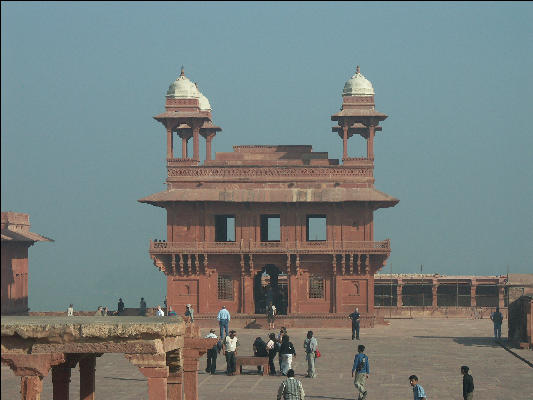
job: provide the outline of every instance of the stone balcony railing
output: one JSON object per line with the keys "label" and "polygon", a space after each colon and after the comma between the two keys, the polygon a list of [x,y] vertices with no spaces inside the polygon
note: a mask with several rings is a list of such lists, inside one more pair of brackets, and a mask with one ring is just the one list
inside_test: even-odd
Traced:
{"label": "stone balcony railing", "polygon": [[151,255],[162,254],[197,253],[200,254],[238,254],[242,253],[283,254],[296,254],[300,253],[309,254],[341,254],[345,253],[378,254],[390,254],[390,239],[382,241],[345,241],[341,242],[319,241],[273,242],[259,242],[242,240],[233,242],[174,242],[150,241],[150,248],[149,252]]}

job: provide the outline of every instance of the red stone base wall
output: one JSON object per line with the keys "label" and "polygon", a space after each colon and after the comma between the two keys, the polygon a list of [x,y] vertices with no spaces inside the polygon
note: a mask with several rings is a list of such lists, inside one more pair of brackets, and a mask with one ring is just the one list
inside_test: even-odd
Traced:
{"label": "red stone base wall", "polygon": [[[375,306],[376,315],[382,318],[456,318],[479,319],[489,319],[491,313],[495,311],[495,307],[440,307],[434,308],[430,306],[428,307],[393,307]],[[504,316],[504,318],[507,318],[507,308],[501,308],[500,310]]]}

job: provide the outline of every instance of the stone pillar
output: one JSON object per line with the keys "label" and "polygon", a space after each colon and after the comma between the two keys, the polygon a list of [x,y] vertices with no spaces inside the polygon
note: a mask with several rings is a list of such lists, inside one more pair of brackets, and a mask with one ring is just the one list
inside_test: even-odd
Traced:
{"label": "stone pillar", "polygon": [[435,309],[436,309],[438,305],[437,300],[438,283],[435,281],[433,281],[432,288],[432,308]]}
{"label": "stone pillar", "polygon": [[402,295],[403,285],[402,281],[398,280],[397,287],[397,307],[402,307],[403,303]]}
{"label": "stone pillar", "polygon": [[146,377],[148,378],[148,400],[167,400],[167,378],[169,373],[169,369],[166,364],[166,353],[157,353],[155,354],[125,354],[125,357],[133,364],[138,367],[140,372]]}
{"label": "stone pillar", "polygon": [[167,400],[182,400],[182,393],[183,387],[182,382],[183,380],[181,371],[170,368],[169,375],[167,379]]}
{"label": "stone pillar", "polygon": [[167,387],[168,367],[140,367],[139,369],[142,374],[148,378],[148,400],[167,400]]}
{"label": "stone pillar", "polygon": [[95,377],[96,355],[89,354],[80,359],[79,363],[80,377],[80,400],[95,400]]}
{"label": "stone pillar", "polygon": [[344,275],[345,275],[346,265],[346,254],[342,254],[341,265],[341,274]]}
{"label": "stone pillar", "polygon": [[356,256],[357,260],[357,273],[360,274],[361,274],[361,256],[362,256],[361,254],[357,254]]}
{"label": "stone pillar", "polygon": [[21,376],[21,389],[20,391],[22,400],[40,400],[40,395],[42,391],[42,381],[44,377],[48,375],[51,367],[65,362],[65,355],[61,353],[25,354],[19,354],[1,353],[1,359],[2,363],[6,364],[12,369],[16,376]]}
{"label": "stone pillar", "polygon": [[353,270],[354,266],[354,255],[352,254],[350,254],[349,265],[350,271],[350,275],[353,275],[354,269]]}
{"label": "stone pillar", "polygon": [[196,123],[194,124],[193,125],[193,159],[199,161],[199,134],[200,126]]}
{"label": "stone pillar", "polygon": [[172,129],[169,127],[167,127],[167,159],[172,159],[173,157],[173,136]]}
{"label": "stone pillar", "polygon": [[504,285],[498,285],[498,304],[500,309],[503,309],[505,306],[504,297],[505,289],[504,291],[505,287]]}
{"label": "stone pillar", "polygon": [[337,311],[337,291],[336,293],[337,285],[337,265],[336,254],[332,254],[332,270],[331,291],[330,289],[331,295],[331,303],[332,313],[336,313]]}
{"label": "stone pillar", "polygon": [[195,349],[190,349],[184,348],[182,353],[183,355],[183,378],[184,400],[198,400],[198,381],[199,359],[200,353]]}
{"label": "stone pillar", "polygon": [[471,293],[470,291],[471,299],[471,307],[477,307],[476,294],[477,284],[474,279],[471,282]]}
{"label": "stone pillar", "polygon": [[343,133],[343,159],[347,159],[348,157],[347,147],[348,133],[348,127],[347,123],[344,123],[342,127]]}
{"label": "stone pillar", "polygon": [[185,159],[188,157],[188,140],[189,138],[185,136],[182,136],[182,158]]}
{"label": "stone pillar", "polygon": [[212,150],[211,146],[213,137],[214,139],[215,134],[210,134],[206,136],[206,160],[209,161],[212,159]]}
{"label": "stone pillar", "polygon": [[369,261],[370,257],[370,254],[366,254],[365,263],[365,271],[364,271],[367,276],[369,273],[370,265]]}
{"label": "stone pillar", "polygon": [[69,387],[71,379],[71,367],[67,365],[63,364],[56,366],[52,367],[53,398],[55,400],[69,400]]}
{"label": "stone pillar", "polygon": [[374,158],[374,148],[373,143],[374,145],[375,126],[370,126],[368,127],[369,131],[369,136],[367,140],[367,158],[373,160]]}

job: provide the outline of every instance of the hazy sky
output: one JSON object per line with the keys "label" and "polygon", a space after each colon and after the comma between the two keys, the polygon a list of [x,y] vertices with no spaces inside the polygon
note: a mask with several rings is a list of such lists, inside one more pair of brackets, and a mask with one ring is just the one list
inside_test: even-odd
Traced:
{"label": "hazy sky", "polygon": [[[214,151],[230,151],[235,144],[312,144],[315,151],[328,151],[331,159],[342,157],[342,141],[332,132],[330,116],[339,110],[344,82],[354,74],[356,64],[373,84],[376,94],[376,109],[389,115],[375,141],[375,187],[401,200],[396,207],[375,212],[375,240],[391,239],[392,253],[385,271],[418,272],[422,263],[426,273],[490,275],[533,271],[533,136],[531,132],[533,109],[533,3],[129,3],[37,3],[1,2],[1,209],[29,213],[32,231],[53,238],[55,243],[38,243],[30,249],[30,307],[33,311],[63,309],[70,303],[83,310],[106,304],[115,309],[119,295],[129,307],[136,307],[142,295],[151,307],[162,302],[166,292],[165,276],[154,267],[148,255],[149,238],[165,238],[166,212],[136,200],[165,189],[166,132],[152,117],[164,110],[165,92],[183,64],[187,75],[211,101],[215,123],[224,129],[214,140]],[[348,148],[352,156],[365,154],[364,140],[350,139]]]}

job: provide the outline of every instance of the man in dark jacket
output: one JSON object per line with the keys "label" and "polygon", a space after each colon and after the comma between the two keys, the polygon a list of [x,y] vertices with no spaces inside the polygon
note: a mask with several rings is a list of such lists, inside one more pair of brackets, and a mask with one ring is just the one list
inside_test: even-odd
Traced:
{"label": "man in dark jacket", "polygon": [[360,315],[358,309],[356,307],[355,311],[348,316],[352,321],[352,341],[355,337],[358,341],[359,340],[360,320]]}
{"label": "man in dark jacket", "polygon": [[495,312],[491,314],[490,318],[493,322],[494,326],[494,334],[495,340],[500,340],[501,338],[501,328],[503,320],[503,315],[500,311],[498,306],[497,305]]}
{"label": "man in dark jacket", "polygon": [[463,399],[466,400],[473,400],[474,385],[473,378],[468,372],[469,372],[469,367],[467,366],[461,366],[461,372],[463,376]]}

